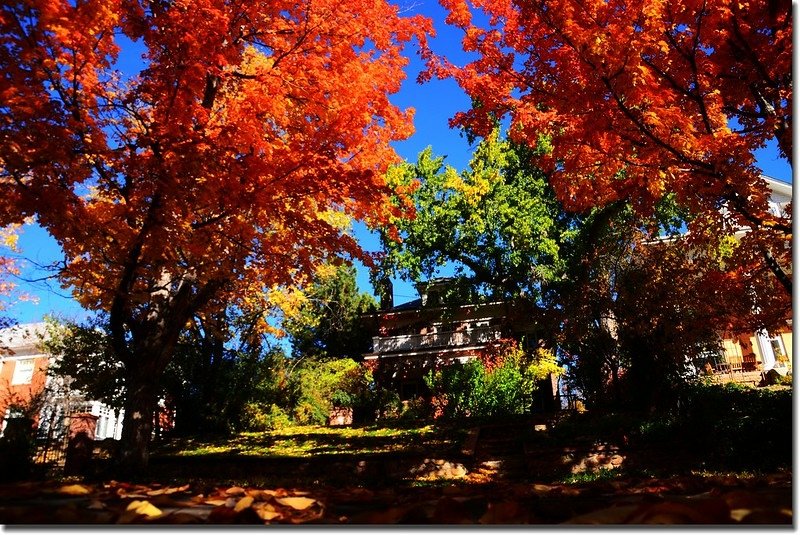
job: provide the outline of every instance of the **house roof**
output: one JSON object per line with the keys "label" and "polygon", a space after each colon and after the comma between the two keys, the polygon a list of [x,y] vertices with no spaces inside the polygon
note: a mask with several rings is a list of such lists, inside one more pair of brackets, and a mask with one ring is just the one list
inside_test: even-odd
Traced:
{"label": "house roof", "polygon": [[421,298],[417,298],[417,299],[404,303],[394,306],[386,312],[396,312],[408,310],[414,310],[422,308],[422,302]]}
{"label": "house roof", "polygon": [[765,180],[772,191],[776,194],[792,197],[792,191],[793,187],[792,183],[785,182],[781,180],[765,175],[761,175]]}
{"label": "house roof", "polygon": [[21,324],[6,328],[0,330],[0,355],[4,356],[9,354],[13,355],[15,351],[34,347],[40,343],[47,333],[47,324],[43,322],[33,323]]}

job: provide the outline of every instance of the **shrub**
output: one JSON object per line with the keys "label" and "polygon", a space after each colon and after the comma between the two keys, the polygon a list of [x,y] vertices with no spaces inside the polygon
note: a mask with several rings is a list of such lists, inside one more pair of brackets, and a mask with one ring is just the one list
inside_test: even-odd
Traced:
{"label": "shrub", "polygon": [[392,390],[381,388],[375,393],[375,403],[378,420],[386,420],[390,421],[399,418],[404,408],[398,393]]}
{"label": "shrub", "polygon": [[244,406],[242,420],[245,429],[251,431],[265,431],[278,430],[291,425],[291,419],[281,408],[274,404],[270,404],[265,412],[265,406],[255,403],[248,403]]}
{"label": "shrub", "polygon": [[748,468],[759,469],[773,469],[792,465],[792,390],[785,388],[755,388],[732,383],[724,385],[713,385],[698,383],[687,386],[683,391],[677,421],[680,432],[704,450],[710,465],[720,465],[730,469]]}
{"label": "shrub", "polygon": [[371,372],[351,359],[339,359],[327,361],[307,360],[291,379],[297,401],[293,410],[295,419],[299,424],[325,424],[332,407],[350,408],[360,415],[366,412],[375,412],[376,399]]}
{"label": "shrub", "polygon": [[531,411],[536,383],[552,373],[560,374],[563,370],[557,366],[552,353],[540,348],[532,358],[525,354],[514,340],[503,340],[483,354],[481,358],[447,366],[436,372],[430,372],[426,377],[426,382],[432,393],[431,408],[434,416],[446,418],[481,417],[491,417],[526,414]]}

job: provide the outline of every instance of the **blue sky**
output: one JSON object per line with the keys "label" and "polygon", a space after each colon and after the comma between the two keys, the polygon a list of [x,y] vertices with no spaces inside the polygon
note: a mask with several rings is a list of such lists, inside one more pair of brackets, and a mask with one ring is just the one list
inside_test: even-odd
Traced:
{"label": "blue sky", "polygon": [[[401,157],[413,161],[421,150],[431,144],[435,154],[446,155],[446,162],[458,169],[465,169],[472,151],[466,139],[448,127],[448,121],[456,112],[469,108],[469,100],[452,80],[434,80],[423,85],[416,84],[416,77],[422,67],[420,60],[414,55],[407,70],[408,74],[400,92],[393,97],[393,102],[402,108],[415,107],[415,133],[410,139],[394,144]],[[25,282],[17,281],[20,290],[37,298],[38,302],[24,302],[15,304],[6,312],[19,323],[40,321],[45,314],[56,314],[70,319],[81,320],[88,315],[71,298],[68,290],[61,289],[56,280]],[[60,258],[58,245],[40,227],[32,226],[24,229],[19,242],[24,259],[22,276],[27,279],[39,279],[47,275],[36,265],[47,265]],[[465,57],[460,48],[460,32],[443,24],[445,13],[435,0],[416,0],[406,9],[408,13],[421,13],[434,19],[437,36],[432,42],[433,49],[459,64]],[[785,160],[779,159],[776,146],[772,144],[756,154],[763,173],[790,183],[792,178],[791,168]],[[394,287],[396,304],[416,298],[416,292],[410,284],[396,280]],[[354,232],[365,250],[372,251],[378,249],[378,240],[367,232],[362,225],[357,225]],[[366,269],[358,268],[358,283],[363,290],[372,292]],[[128,66],[136,66],[138,54],[129,53],[124,59]]]}

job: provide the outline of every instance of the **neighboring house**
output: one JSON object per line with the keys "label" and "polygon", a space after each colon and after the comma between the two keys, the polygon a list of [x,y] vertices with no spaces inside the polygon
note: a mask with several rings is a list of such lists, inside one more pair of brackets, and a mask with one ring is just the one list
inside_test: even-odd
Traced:
{"label": "neighboring house", "polygon": [[[538,344],[535,317],[520,304],[505,302],[454,305],[443,302],[443,296],[447,294],[448,279],[435,279],[416,285],[420,298],[397,306],[393,304],[391,284],[385,280],[383,284],[380,311],[369,316],[378,334],[373,337],[372,351],[364,355],[365,362],[373,371],[376,382],[397,392],[403,400],[409,400],[425,392],[424,376],[432,369],[458,361],[463,362],[477,357],[491,344],[502,338],[512,337],[523,342],[524,347]],[[772,335],[765,332],[753,333],[721,333],[722,352],[709,355],[709,365],[719,381],[736,380],[760,382],[762,373],[774,368],[782,375],[792,370],[792,331],[790,320],[785,327]],[[776,216],[787,211],[792,200],[792,185],[765,176],[771,191],[770,208]],[[557,382],[553,379],[553,395],[557,396]],[[746,228],[739,231],[739,235],[748,232]]]}
{"label": "neighboring house", "polygon": [[[731,381],[760,382],[763,373],[773,369],[782,376],[792,372],[792,320],[790,319],[785,326],[770,334],[765,331],[753,332],[721,333],[721,349],[719,354],[711,355],[709,363],[717,379],[721,381]],[[766,176],[764,178],[771,190],[769,209],[775,216],[788,215],[791,219],[792,185]],[[743,227],[736,235],[742,235],[750,230]]]}
{"label": "neighboring house", "polygon": [[719,355],[713,355],[711,364],[715,375],[719,376],[719,380],[739,380],[757,382],[761,379],[762,373],[773,369],[781,375],[785,375],[792,371],[792,338],[791,323],[787,327],[771,335],[765,332],[749,333],[727,333],[722,336],[722,347]]}
{"label": "neighboring house", "polygon": [[65,383],[48,375],[47,370],[54,357],[42,351],[42,342],[48,334],[46,323],[31,323],[0,329],[0,425],[0,429],[4,430],[9,418],[24,416],[32,417],[37,425],[40,435],[56,435],[64,432],[65,420],[69,415],[77,413],[90,413],[96,416],[95,439],[121,438],[122,414],[117,415],[113,409],[97,401],[88,400],[78,393],[71,391]]}
{"label": "neighboring house", "polygon": [[[436,279],[416,285],[421,298],[396,306],[386,296],[381,302],[382,310],[369,316],[375,323],[378,334],[373,337],[372,351],[364,356],[365,362],[372,370],[377,383],[398,393],[402,400],[409,400],[423,394],[426,390],[424,378],[428,372],[442,366],[479,357],[489,346],[503,338],[512,337],[526,344],[538,341],[530,313],[524,313],[520,307],[508,302],[490,302],[475,304],[450,304],[443,302],[449,283],[449,279]],[[386,288],[389,296],[392,288]]]}

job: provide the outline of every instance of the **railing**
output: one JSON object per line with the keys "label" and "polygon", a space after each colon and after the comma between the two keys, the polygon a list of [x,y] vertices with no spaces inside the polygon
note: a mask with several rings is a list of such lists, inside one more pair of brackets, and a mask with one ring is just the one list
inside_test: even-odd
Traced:
{"label": "railing", "polygon": [[461,331],[448,331],[425,334],[418,334],[382,337],[373,337],[373,353],[384,353],[441,347],[457,347],[484,344],[501,338],[499,329],[488,326]]}

